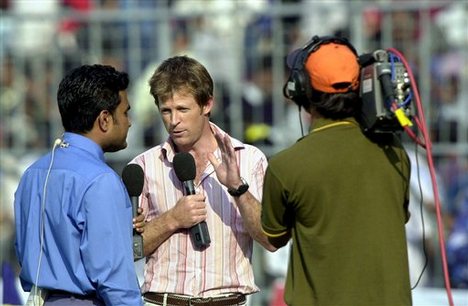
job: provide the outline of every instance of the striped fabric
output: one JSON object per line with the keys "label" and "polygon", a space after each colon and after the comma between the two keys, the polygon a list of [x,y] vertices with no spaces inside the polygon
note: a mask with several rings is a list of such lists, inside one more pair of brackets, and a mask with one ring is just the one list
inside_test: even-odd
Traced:
{"label": "striped fabric", "polygon": [[[200,181],[195,184],[197,193],[205,193],[208,212],[206,220],[211,240],[210,246],[203,251],[194,251],[187,229],[175,233],[158,248],[147,260],[145,271],[145,281],[141,292],[164,292],[204,297],[227,293],[238,292],[246,294],[257,292],[251,264],[253,241],[244,227],[241,217],[232,197],[227,193],[227,189],[218,182],[213,166],[208,162]],[[146,179],[139,205],[147,212],[147,221],[151,220],[174,206],[183,195],[183,185],[177,178],[172,166],[174,151],[169,140],[161,145],[152,148],[136,157],[133,161],[144,168]],[[245,178],[250,186],[249,190],[257,199],[261,200],[264,176],[267,163],[265,155],[256,148],[231,138],[232,143],[237,153],[241,176]],[[216,129],[222,134],[226,134],[215,125],[211,123],[212,129]],[[216,157],[221,158],[220,149],[215,152]]]}

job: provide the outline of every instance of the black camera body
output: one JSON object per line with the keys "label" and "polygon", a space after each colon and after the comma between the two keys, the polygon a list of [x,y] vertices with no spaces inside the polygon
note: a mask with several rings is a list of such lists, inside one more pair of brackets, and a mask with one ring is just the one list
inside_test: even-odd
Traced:
{"label": "black camera body", "polygon": [[[411,101],[411,86],[407,71],[403,63],[394,60],[387,50],[377,50],[372,53],[360,56],[361,65],[360,86],[360,94],[362,105],[358,118],[364,132],[368,134],[393,133],[403,130],[403,127],[397,115],[407,118],[408,120],[414,116],[414,112]],[[398,109],[397,113],[394,112]]]}

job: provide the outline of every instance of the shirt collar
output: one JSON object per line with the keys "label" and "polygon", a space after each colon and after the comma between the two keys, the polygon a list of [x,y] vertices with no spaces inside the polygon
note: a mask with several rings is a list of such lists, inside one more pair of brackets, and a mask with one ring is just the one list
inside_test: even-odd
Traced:
{"label": "shirt collar", "polygon": [[101,160],[105,162],[104,152],[100,146],[95,142],[89,138],[79,134],[68,132],[63,133],[63,143],[72,147],[80,149],[87,152]]}
{"label": "shirt collar", "polygon": [[329,125],[332,125],[336,123],[344,122],[348,122],[356,126],[358,126],[358,124],[355,118],[351,117],[350,117],[342,119],[336,120],[335,120],[327,118],[317,118],[313,120],[311,127],[311,131],[319,129]]}

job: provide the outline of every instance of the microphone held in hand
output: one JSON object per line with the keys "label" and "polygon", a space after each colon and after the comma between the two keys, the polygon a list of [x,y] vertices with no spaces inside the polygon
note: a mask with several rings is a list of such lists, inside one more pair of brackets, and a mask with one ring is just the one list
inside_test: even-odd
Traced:
{"label": "microphone held in hand", "polygon": [[[128,164],[123,170],[122,175],[122,179],[125,185],[131,200],[132,204],[132,213],[134,219],[138,214],[138,198],[141,194],[143,188],[144,180],[144,173],[142,169],[139,165],[135,164]],[[133,233],[133,248],[134,260],[140,259],[144,257],[143,248],[143,239],[141,235],[134,230]]]}
{"label": "microphone held in hand", "polygon": [[[195,194],[194,180],[196,175],[196,169],[195,162],[193,157],[190,153],[184,152],[180,152],[175,155],[173,162],[174,170],[178,179],[182,181],[184,189],[186,195],[191,195]],[[189,229],[192,241],[195,247],[199,249],[202,249],[208,246],[211,242],[206,222],[202,221]]]}

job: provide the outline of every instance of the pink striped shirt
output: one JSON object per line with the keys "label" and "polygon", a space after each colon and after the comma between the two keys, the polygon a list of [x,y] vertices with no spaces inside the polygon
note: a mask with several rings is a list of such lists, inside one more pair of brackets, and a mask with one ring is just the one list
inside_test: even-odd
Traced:
{"label": "pink striped shirt", "polygon": [[[232,197],[228,194],[225,186],[221,185],[217,178],[212,165],[208,163],[199,183],[195,186],[196,192],[205,194],[208,213],[206,220],[211,240],[210,246],[202,251],[195,251],[192,246],[188,230],[179,230],[157,248],[153,254],[147,258],[145,269],[145,279],[142,292],[161,292],[181,294],[200,297],[207,297],[221,294],[237,292],[248,294],[257,292],[258,288],[255,284],[251,262],[253,245],[253,241],[243,225],[242,219]],[[183,187],[173,171],[172,162],[175,153],[169,139],[165,143],[152,148],[134,158],[133,162],[142,166],[145,174],[145,183],[140,201],[140,205],[147,214],[147,221],[156,218],[162,213],[172,208],[183,195]],[[241,175],[250,185],[249,190],[256,199],[261,200],[264,176],[268,160],[259,149],[241,142],[231,137],[231,141],[236,152]],[[224,134],[217,126],[211,123],[211,127]],[[221,158],[220,150],[216,149],[215,156]]]}

